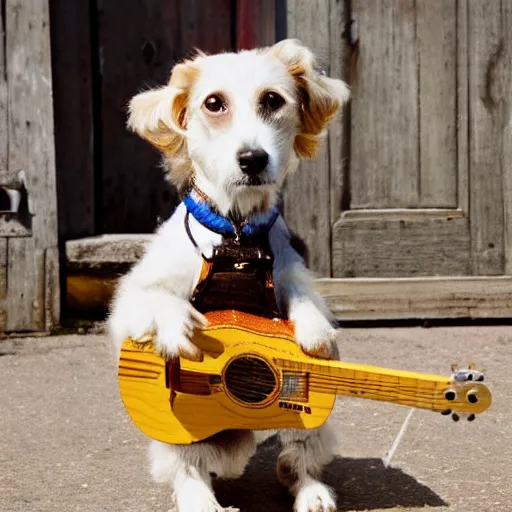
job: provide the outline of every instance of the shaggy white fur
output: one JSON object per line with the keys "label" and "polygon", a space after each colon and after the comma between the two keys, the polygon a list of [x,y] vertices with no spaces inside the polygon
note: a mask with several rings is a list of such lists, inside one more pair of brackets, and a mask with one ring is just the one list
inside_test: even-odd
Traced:
{"label": "shaggy white fur", "polygon": [[[130,103],[129,127],[161,151],[172,182],[181,190],[193,183],[209,196],[221,213],[233,212],[245,217],[267,211],[274,206],[285,178],[297,165],[299,159],[313,157],[328,122],[350,95],[343,81],[327,78],[316,71],[314,55],[298,41],[287,40],[265,49],[208,56],[201,54],[174,67],[168,86],[138,94]],[[201,353],[191,340],[193,330],[204,325],[207,320],[188,302],[201,272],[202,256],[189,240],[184,227],[185,207],[181,204],[172,216],[157,232],[144,257],[121,281],[112,305],[109,326],[112,341],[118,351],[125,337],[139,338],[148,333],[155,333],[157,350],[167,357],[180,356],[197,359]],[[211,473],[228,479],[241,475],[262,436],[251,432],[230,431],[191,446],[172,446],[152,441],[150,450],[151,470],[154,480],[171,485],[180,512],[214,512],[222,509],[215,498],[211,485]],[[301,258],[292,247],[288,230],[280,217],[270,231],[269,239],[274,258],[274,278],[279,305],[294,323],[297,342],[306,352],[320,357],[335,357],[332,320],[321,298],[314,293],[311,278]],[[319,480],[322,467],[331,460],[334,442],[326,427],[314,431],[284,431],[279,434],[284,448],[278,460],[278,477],[296,497],[295,512],[324,512],[336,510],[332,492]],[[221,243],[221,236],[210,231],[190,217],[191,231],[202,253],[209,257],[213,247]],[[241,167],[240,154],[244,151],[261,151],[269,157],[263,170],[250,178]]]}

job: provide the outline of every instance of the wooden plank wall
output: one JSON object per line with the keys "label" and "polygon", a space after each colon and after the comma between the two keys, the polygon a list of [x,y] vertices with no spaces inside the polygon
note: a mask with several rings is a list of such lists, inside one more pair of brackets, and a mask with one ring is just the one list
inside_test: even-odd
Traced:
{"label": "wooden plank wall", "polygon": [[[468,212],[460,209],[459,201],[468,190],[458,190],[459,178],[467,169],[458,170],[457,93],[458,63],[457,44],[458,22],[456,0],[386,0],[373,6],[367,2],[355,0],[351,3],[353,17],[358,29],[357,53],[353,63],[350,145],[350,159],[345,182],[349,183],[348,200],[340,218],[333,222],[333,277],[407,277],[421,275],[466,275],[470,269],[470,248]],[[467,126],[460,126],[460,134],[467,132]]]}
{"label": "wooden plank wall", "polygon": [[352,98],[350,182],[351,186],[351,197],[350,208],[418,207],[418,79],[415,0],[386,0],[376,3],[353,0],[353,10],[356,14],[360,37],[357,67],[357,81]]}
{"label": "wooden plank wall", "polygon": [[512,119],[510,115],[511,110],[510,105],[510,93],[506,93],[508,86],[508,91],[512,91],[512,2],[509,1],[502,4],[501,16],[504,29],[502,31],[503,44],[507,49],[504,58],[504,64],[505,70],[502,74],[502,99],[507,106],[504,113],[509,112],[509,121],[504,123],[503,133],[502,158],[503,185],[504,207],[504,230],[505,274],[512,275]]}
{"label": "wooden plank wall", "polygon": [[352,4],[361,37],[357,64],[358,78],[354,90],[352,109],[351,205],[351,209],[378,208],[457,208],[456,95],[456,44],[457,24],[455,0],[386,0],[375,5],[364,1],[354,0]]}
{"label": "wooden plank wall", "polygon": [[0,1],[0,30],[3,30],[0,33],[0,178],[2,182],[6,182],[9,178],[8,173],[8,97],[7,70],[5,69],[6,53],[5,55],[6,50],[5,46],[6,34],[2,33],[5,26],[5,21],[3,18],[5,12],[4,5],[4,0]]}
{"label": "wooden plank wall", "polygon": [[0,26],[5,27],[5,74],[8,92],[8,117],[7,128],[8,152],[6,172],[13,178],[22,170],[26,177],[32,216],[32,236],[11,237],[1,241],[0,248],[5,249],[8,257],[0,256],[1,266],[7,266],[7,298],[0,316],[4,322],[0,327],[9,331],[40,330],[51,328],[59,319],[59,303],[57,241],[57,222],[51,67],[48,5],[47,1],[27,2],[20,0],[4,0],[2,12],[5,16]]}
{"label": "wooden plank wall", "polygon": [[473,273],[477,275],[499,275],[505,271],[506,249],[510,250],[510,213],[511,203],[510,188],[511,165],[510,134],[512,119],[512,51],[511,42],[512,20],[511,16],[512,0],[484,2],[469,0],[468,26],[469,42],[468,54],[469,62],[469,100],[470,108],[469,129],[470,211]]}
{"label": "wooden plank wall", "polygon": [[[481,2],[477,0],[384,0],[375,4],[361,0],[332,3],[288,0],[288,36],[300,38],[319,54],[330,58],[331,75],[344,77],[354,89],[349,111],[350,130],[344,129],[343,121],[333,124],[328,143],[329,159],[323,151],[314,162],[303,163],[297,177],[289,183],[285,197],[285,209],[288,221],[306,241],[312,255],[312,266],[320,275],[340,277],[436,275],[499,275],[512,269],[511,198],[512,168],[510,164],[512,60],[511,21],[512,0]],[[359,37],[352,49],[344,37],[350,17],[355,20]],[[339,22],[332,22],[344,10]]]}
{"label": "wooden plank wall", "polygon": [[[381,219],[381,230],[399,233],[401,208],[412,212],[406,219],[422,237],[409,240],[418,249],[439,233],[442,265],[424,272],[413,250],[400,275],[438,273],[495,275],[512,268],[511,206],[503,190],[511,191],[510,162],[510,13],[512,0],[485,2],[477,0],[383,0],[376,5],[361,0],[287,0],[287,37],[299,37],[314,50],[328,74],[349,80],[354,89],[353,102],[343,119],[334,124],[315,161],[303,163],[284,193],[284,211],[290,225],[310,247],[311,267],[322,276],[373,275],[372,261],[359,258],[362,249],[359,241],[352,252],[356,265],[342,263],[342,244],[335,241],[340,233],[354,225],[353,239],[360,238],[359,226],[369,223],[368,216],[346,218],[345,224],[337,222],[348,210],[390,210]],[[64,54],[54,56],[54,66],[66,71],[54,81],[59,95],[55,108],[63,123],[58,126],[59,191],[62,232],[69,237],[92,233],[152,232],[159,218],[166,218],[178,201],[174,191],[165,184],[154,149],[125,130],[126,102],[140,89],[166,82],[171,65],[195,46],[211,51],[271,44],[276,36],[276,20],[284,3],[280,1],[222,0],[180,2],[176,0],[124,2],[122,18],[113,2],[94,0],[90,12],[80,0],[52,1],[53,21],[63,29],[53,37],[60,49],[75,34],[75,39]],[[347,28],[352,15],[357,16],[360,44],[351,48]],[[448,209],[447,218],[426,216],[420,223],[416,209]],[[60,143],[65,133],[77,143],[84,140],[77,153]],[[381,256],[388,261],[397,250],[392,236]],[[100,79],[89,84],[85,70],[96,66]],[[81,100],[73,102],[68,90],[79,89]],[[95,122],[96,145],[91,145],[91,123]],[[78,52],[85,56],[77,65],[72,56]],[[386,275],[397,271],[387,265],[382,266]],[[363,230],[371,244],[375,233]],[[82,123],[67,126],[75,116]],[[61,18],[53,13],[57,5],[61,10]],[[84,29],[88,16],[92,31]],[[375,255],[380,250],[374,239]],[[82,94],[92,87],[94,94]],[[0,118],[2,87],[0,80]]]}
{"label": "wooden plank wall", "polygon": [[[8,171],[9,130],[7,70],[5,66],[6,62],[6,49],[5,45],[7,33],[0,33],[0,178],[2,182],[7,182],[10,177]],[[2,306],[0,309],[0,331],[5,330],[7,319],[7,307],[6,303],[7,295],[7,238],[0,238],[0,302]],[[3,0],[0,3],[0,30],[5,28],[5,6]]]}
{"label": "wooden plank wall", "polygon": [[[331,276],[331,227],[333,220],[332,215],[337,215],[341,209],[343,197],[343,168],[346,156],[345,130],[341,119],[331,128],[329,137],[323,144],[314,160],[302,162],[297,172],[288,180],[284,194],[284,213],[290,228],[302,238],[308,247],[309,265],[319,276]],[[311,48],[317,57],[322,68],[331,76],[346,79],[347,70],[346,63],[348,55],[347,43],[343,36],[347,13],[345,3],[334,0],[287,0],[287,36],[299,39]]]}

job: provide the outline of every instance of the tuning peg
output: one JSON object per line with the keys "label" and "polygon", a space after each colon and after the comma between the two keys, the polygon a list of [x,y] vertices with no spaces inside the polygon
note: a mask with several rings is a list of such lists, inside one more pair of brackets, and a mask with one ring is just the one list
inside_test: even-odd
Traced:
{"label": "tuning peg", "polygon": [[456,413],[453,413],[452,416],[452,418],[454,422],[458,422],[460,420],[460,416]]}
{"label": "tuning peg", "polygon": [[454,363],[454,364],[451,365],[451,372],[454,373],[458,370],[459,366],[459,365]]}
{"label": "tuning peg", "polygon": [[476,417],[475,414],[470,414],[467,419],[470,422],[474,421]]}
{"label": "tuning peg", "polygon": [[457,382],[461,382],[474,381],[482,382],[484,379],[483,372],[476,370],[473,364],[473,368],[461,369],[459,368],[452,373],[451,378]]}
{"label": "tuning peg", "polygon": [[478,400],[477,391],[473,390],[471,390],[467,395],[467,400],[472,404],[474,404],[478,402]]}
{"label": "tuning peg", "polygon": [[470,362],[472,363],[469,363],[468,368],[470,370],[476,370],[476,366],[474,362]]}

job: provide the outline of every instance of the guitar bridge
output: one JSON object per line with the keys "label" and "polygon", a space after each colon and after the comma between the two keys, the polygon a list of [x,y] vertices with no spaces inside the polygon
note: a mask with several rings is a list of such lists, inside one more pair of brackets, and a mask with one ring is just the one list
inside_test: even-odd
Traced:
{"label": "guitar bridge", "polygon": [[280,400],[286,400],[300,402],[307,402],[309,398],[308,387],[308,374],[304,372],[283,371],[283,383],[281,392],[279,396]]}

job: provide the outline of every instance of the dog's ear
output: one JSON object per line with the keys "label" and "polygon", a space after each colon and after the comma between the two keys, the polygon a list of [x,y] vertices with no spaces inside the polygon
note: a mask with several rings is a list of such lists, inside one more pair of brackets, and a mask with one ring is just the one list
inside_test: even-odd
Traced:
{"label": "dog's ear", "polygon": [[176,65],[173,69],[168,85],[160,88],[143,92],[133,97],[129,104],[128,127],[137,134],[163,152],[173,154],[180,152],[184,143],[184,132],[186,128],[187,110],[188,99],[190,90],[199,71],[192,61],[188,61]]}
{"label": "dog's ear", "polygon": [[297,84],[300,110],[300,127],[294,143],[294,148],[297,155],[303,158],[313,158],[319,146],[324,129],[343,104],[347,102],[350,96],[349,87],[341,80],[330,78],[319,73],[316,66],[316,59],[312,52],[298,40],[288,39],[276,44],[270,49],[274,55],[287,65],[289,73],[293,76]]}
{"label": "dog's ear", "polygon": [[130,100],[129,109],[128,127],[163,153],[164,166],[167,171],[168,178],[180,191],[188,188],[193,177],[193,168],[187,149],[185,133],[187,121],[187,108],[190,91],[199,73],[199,69],[194,61],[186,61],[176,65],[173,69],[168,85],[161,88],[147,91],[139,94]]}

